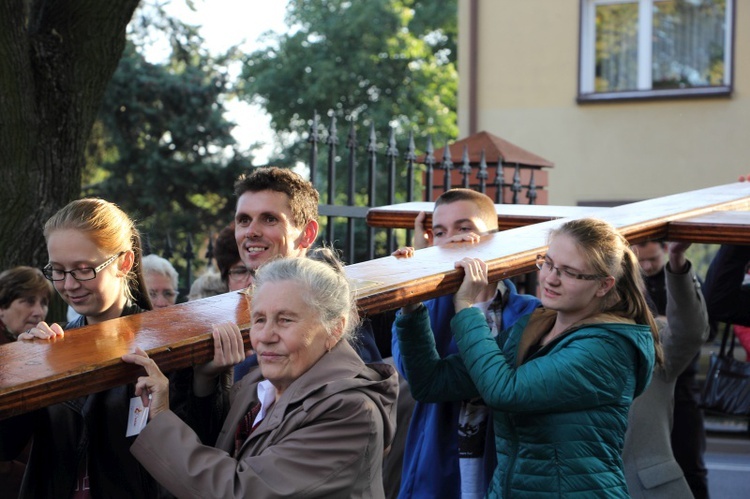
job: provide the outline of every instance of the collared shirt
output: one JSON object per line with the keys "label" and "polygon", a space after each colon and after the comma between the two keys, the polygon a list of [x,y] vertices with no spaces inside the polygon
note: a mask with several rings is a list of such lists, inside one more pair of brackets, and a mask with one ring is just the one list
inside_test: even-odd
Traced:
{"label": "collared shirt", "polygon": [[275,389],[269,380],[264,380],[258,383],[257,388],[257,395],[261,407],[253,423],[253,427],[255,427],[264,419],[267,412],[275,402],[276,398],[276,391]]}

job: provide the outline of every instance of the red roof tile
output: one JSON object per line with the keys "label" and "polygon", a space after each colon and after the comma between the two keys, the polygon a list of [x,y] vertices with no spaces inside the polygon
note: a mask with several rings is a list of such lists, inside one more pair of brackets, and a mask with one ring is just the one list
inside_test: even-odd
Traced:
{"label": "red roof tile", "polygon": [[[503,157],[503,163],[510,164],[520,163],[520,165],[545,167],[553,167],[554,163],[528,151],[488,132],[482,131],[472,136],[456,141],[449,146],[451,159],[454,164],[462,164],[464,145],[468,146],[469,159],[470,163],[480,163],[482,149],[485,151],[487,165],[496,164],[499,156]],[[440,164],[443,158],[444,146],[434,152],[436,164]],[[425,156],[420,156],[417,161],[423,164]]]}

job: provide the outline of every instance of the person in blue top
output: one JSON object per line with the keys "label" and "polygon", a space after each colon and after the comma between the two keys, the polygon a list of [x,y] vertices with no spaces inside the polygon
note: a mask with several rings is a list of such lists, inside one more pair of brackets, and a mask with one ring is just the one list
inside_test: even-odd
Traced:
{"label": "person in blue top", "polygon": [[498,462],[486,497],[628,497],[621,456],[630,405],[650,382],[655,362],[662,363],[656,326],[642,291],[643,285],[638,262],[624,238],[608,223],[591,218],[568,221],[551,231],[548,252],[537,259],[540,275],[540,292],[543,305],[494,338],[482,311],[472,306],[488,282],[486,263],[468,257],[455,264],[465,271],[464,281],[454,297],[456,313],[450,324],[460,353],[441,359],[435,348],[427,310],[422,304],[405,306],[395,323],[402,358],[415,399],[426,400],[480,396],[492,411]]}
{"label": "person in blue top", "polygon": [[[487,489],[496,463],[494,441],[488,408],[480,399],[474,396],[465,400],[450,398],[416,402],[410,420],[399,415],[399,424],[405,419],[409,424],[403,451],[403,460],[399,498],[462,498],[482,497]],[[467,189],[457,188],[446,191],[435,202],[431,230],[423,230],[424,213],[420,213],[415,222],[415,246],[439,245],[478,241],[480,235],[498,231],[497,213],[492,199],[484,194]],[[535,309],[540,303],[535,297],[518,294],[514,285],[509,279],[496,283],[488,284],[482,291],[480,300],[487,319],[493,323],[495,333]],[[453,297],[449,295],[424,302],[429,315],[438,354],[442,357],[459,352],[450,330],[450,321],[454,314]],[[401,374],[405,374],[404,364],[395,332],[392,337],[392,351],[394,362]],[[393,253],[397,257],[411,257],[415,248],[405,247]]]}

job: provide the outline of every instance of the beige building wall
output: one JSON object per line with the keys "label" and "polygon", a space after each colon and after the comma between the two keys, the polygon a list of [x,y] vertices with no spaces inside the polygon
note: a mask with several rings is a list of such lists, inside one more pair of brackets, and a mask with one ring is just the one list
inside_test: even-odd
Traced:
{"label": "beige building wall", "polygon": [[[550,171],[549,204],[568,205],[596,201],[633,201],[734,182],[739,175],[750,173],[750,11],[739,4],[735,16],[734,91],[731,98],[705,98],[577,104],[580,0],[476,0],[478,9],[477,131],[488,131],[556,163]],[[460,138],[469,135],[469,17],[471,0],[459,0],[459,115]]]}

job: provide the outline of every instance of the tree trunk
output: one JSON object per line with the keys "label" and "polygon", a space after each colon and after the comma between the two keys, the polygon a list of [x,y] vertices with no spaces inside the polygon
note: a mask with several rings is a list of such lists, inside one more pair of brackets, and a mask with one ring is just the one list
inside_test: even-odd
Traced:
{"label": "tree trunk", "polygon": [[44,223],[57,210],[80,195],[85,148],[105,90],[116,68],[125,44],[125,31],[139,0],[3,0],[0,4],[0,159],[0,270],[21,264],[43,266],[48,261],[43,232]]}

